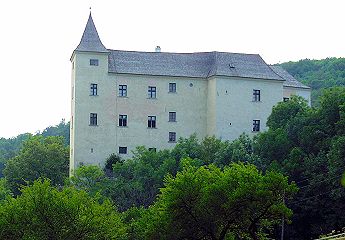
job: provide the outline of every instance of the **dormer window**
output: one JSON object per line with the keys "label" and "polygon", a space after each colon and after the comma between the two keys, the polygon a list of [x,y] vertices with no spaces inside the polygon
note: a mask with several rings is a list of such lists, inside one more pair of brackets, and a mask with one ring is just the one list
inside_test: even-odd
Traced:
{"label": "dormer window", "polygon": [[99,60],[97,59],[90,59],[90,66],[98,66],[99,64]]}

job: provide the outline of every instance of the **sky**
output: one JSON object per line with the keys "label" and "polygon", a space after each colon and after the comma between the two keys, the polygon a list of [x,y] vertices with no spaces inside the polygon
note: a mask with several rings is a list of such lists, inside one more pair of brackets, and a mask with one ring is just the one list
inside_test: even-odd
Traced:
{"label": "sky", "polygon": [[92,15],[101,40],[108,49],[146,51],[153,51],[158,44],[164,52],[194,52],[217,51],[260,54],[268,64],[305,59],[321,59],[329,57],[345,57],[345,0],[222,0],[99,0],[61,0],[57,1],[35,0],[13,0],[2,2],[0,10],[0,64],[1,68],[0,75],[1,92],[0,97],[0,137],[10,138],[25,132],[35,133],[49,126],[58,124],[62,119],[70,120],[71,67],[70,56],[79,43],[86,24],[91,7]]}

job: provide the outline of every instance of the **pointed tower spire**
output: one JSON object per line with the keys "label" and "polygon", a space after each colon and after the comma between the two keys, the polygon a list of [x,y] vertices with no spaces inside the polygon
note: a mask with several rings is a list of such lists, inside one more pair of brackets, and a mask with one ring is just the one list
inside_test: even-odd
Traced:
{"label": "pointed tower spire", "polygon": [[108,52],[108,51],[102,43],[100,39],[95,26],[91,15],[91,10],[90,13],[83,35],[79,44],[75,50],[78,51],[97,52]]}

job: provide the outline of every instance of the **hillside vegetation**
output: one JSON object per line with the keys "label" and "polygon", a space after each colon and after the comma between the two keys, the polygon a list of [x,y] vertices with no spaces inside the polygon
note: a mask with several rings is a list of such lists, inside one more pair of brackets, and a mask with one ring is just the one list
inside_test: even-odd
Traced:
{"label": "hillside vegetation", "polygon": [[345,58],[328,58],[321,60],[312,60],[308,59],[300,60],[296,62],[292,62],[292,61],[280,64],[281,66],[298,80],[312,88],[312,102],[314,106],[319,104],[319,97],[321,94],[323,89],[332,87],[337,86],[345,86]]}

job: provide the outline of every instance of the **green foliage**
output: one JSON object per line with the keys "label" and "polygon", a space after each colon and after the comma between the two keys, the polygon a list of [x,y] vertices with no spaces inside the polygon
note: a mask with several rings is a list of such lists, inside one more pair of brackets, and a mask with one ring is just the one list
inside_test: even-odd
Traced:
{"label": "green foliage", "polygon": [[[1,178],[3,164],[6,163],[7,160],[16,156],[21,148],[22,148],[23,143],[33,135],[29,133],[23,133],[25,134],[21,134],[16,137],[10,138],[9,139],[3,138],[0,137],[0,176]],[[52,136],[60,136],[64,137],[65,145],[68,146],[69,144],[69,134],[70,122],[66,123],[64,119],[56,126],[51,126],[47,128],[41,133],[37,133],[36,135],[41,135],[45,137]]]}
{"label": "green foliage", "polygon": [[268,117],[267,122],[267,126],[271,129],[284,128],[288,125],[290,121],[298,115],[302,115],[308,112],[310,109],[305,99],[299,96],[292,96],[290,100],[286,102],[281,102],[277,104],[277,105],[273,107],[271,115]]}
{"label": "green foliage", "polygon": [[0,178],[0,202],[6,199],[6,198],[11,196],[11,192],[7,185],[6,179],[4,178]]}
{"label": "green foliage", "polygon": [[64,180],[68,175],[69,153],[69,149],[64,144],[63,137],[49,137],[45,138],[41,136],[35,136],[28,139],[24,144],[18,155],[7,161],[6,166],[3,172],[13,193],[18,195],[20,186],[33,181],[41,177],[45,177],[51,179],[53,185],[63,185]]}
{"label": "green foliage", "polygon": [[3,239],[95,239],[126,239],[126,228],[122,221],[119,213],[114,209],[109,201],[104,201],[100,203],[98,197],[90,197],[85,191],[79,191],[74,188],[66,188],[60,191],[51,185],[49,180],[36,180],[31,187],[25,187],[21,190],[22,194],[16,198],[11,198],[0,204],[0,238]]}
{"label": "green foliage", "polygon": [[[100,184],[103,186],[101,190],[102,194],[112,199],[119,207],[121,211],[125,210],[133,206],[142,206],[147,207],[153,203],[159,191],[159,188],[163,187],[163,180],[167,173],[175,176],[178,171],[181,170],[184,164],[183,159],[188,158],[188,162],[194,166],[201,166],[213,163],[222,168],[228,165],[232,162],[242,161],[256,163],[260,162],[259,158],[254,155],[252,149],[252,140],[247,136],[243,135],[237,140],[232,142],[219,140],[214,137],[208,137],[199,142],[195,134],[189,138],[180,139],[175,147],[171,151],[167,150],[154,152],[142,147],[138,147],[133,158],[123,161],[115,155],[111,155],[108,159],[104,170],[109,178],[103,179]],[[112,168],[108,167],[112,164]]]}
{"label": "green foliage", "polygon": [[319,103],[318,97],[322,94],[322,90],[328,88],[338,86],[345,86],[345,58],[329,58],[321,60],[311,60],[307,59],[301,60],[297,62],[290,62],[279,64],[297,79],[304,83],[312,88],[312,102],[316,107]]}
{"label": "green foliage", "polygon": [[337,87],[324,90],[320,100],[319,107],[311,109],[306,107],[305,103],[294,98],[290,102],[279,103],[273,110],[268,122],[270,129],[266,132],[257,135],[254,142],[254,152],[258,155],[267,169],[277,169],[287,175],[293,180],[297,182],[301,190],[297,195],[295,200],[289,204],[295,213],[292,219],[292,225],[287,228],[286,236],[290,239],[308,239],[317,237],[323,233],[327,233],[345,226],[345,217],[338,211],[345,208],[345,204],[343,200],[345,196],[345,189],[341,187],[341,181],[342,175],[345,170],[345,154],[344,125],[345,87]]}
{"label": "green foliage", "polygon": [[174,177],[170,175],[165,178],[165,186],[162,190],[157,201],[148,211],[141,220],[141,225],[146,239],[229,239],[230,234],[240,237],[249,236],[253,239],[262,239],[272,226],[280,220],[282,215],[291,216],[291,211],[283,203],[284,196],[289,199],[297,190],[296,186],[287,183],[287,178],[277,173],[269,172],[264,175],[256,169],[254,165],[246,164],[232,164],[222,170],[212,165],[197,168],[192,166],[186,167]]}
{"label": "green foliage", "polygon": [[120,210],[124,210],[134,206],[143,206],[148,207],[155,199],[160,187],[162,187],[164,176],[168,173],[173,173],[177,171],[176,161],[170,155],[170,151],[166,150],[154,152],[155,151],[150,151],[143,147],[138,147],[133,158],[125,161],[118,161],[113,164],[113,178],[109,179],[106,195],[112,199],[118,205]]}
{"label": "green foliage", "polygon": [[107,180],[105,176],[105,174],[100,167],[92,165],[88,165],[86,166],[82,166],[76,169],[76,170],[73,175],[68,180],[68,181],[67,185],[71,185],[75,187],[80,190],[83,190],[89,193],[93,196],[94,196],[98,193],[102,193],[106,187]]}
{"label": "green foliage", "polygon": [[40,135],[45,136],[43,137],[56,136],[62,136],[64,139],[65,145],[68,146],[69,146],[70,142],[70,122],[65,123],[65,119],[62,119],[60,123],[58,125],[54,126],[50,126],[43,130],[43,131]]}

